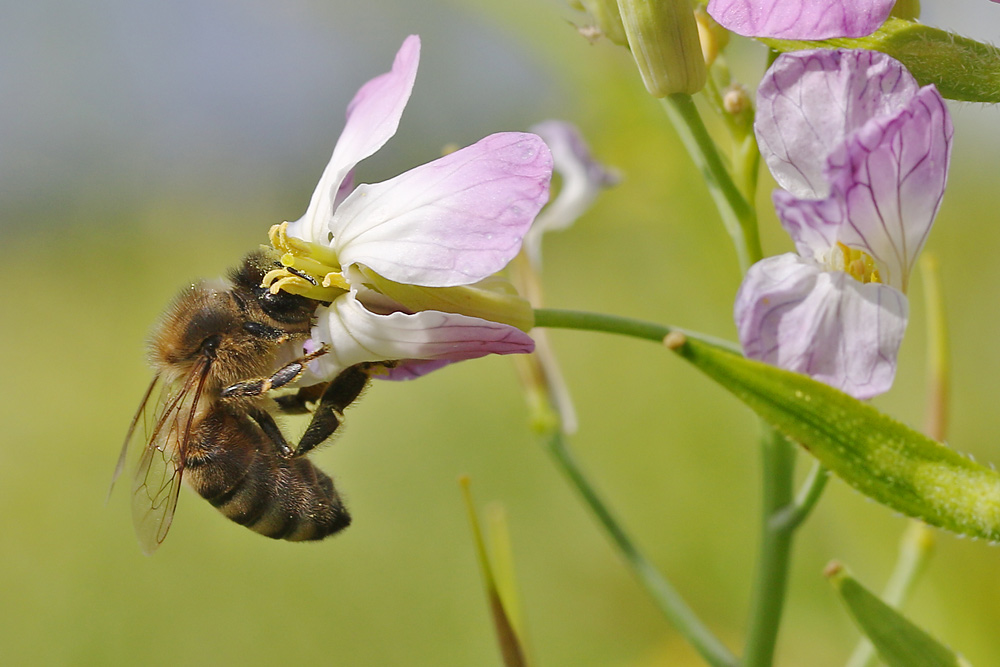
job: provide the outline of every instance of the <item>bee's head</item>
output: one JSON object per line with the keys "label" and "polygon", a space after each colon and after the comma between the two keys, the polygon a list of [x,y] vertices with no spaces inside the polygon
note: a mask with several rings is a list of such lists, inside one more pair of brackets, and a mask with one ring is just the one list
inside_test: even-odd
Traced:
{"label": "bee's head", "polygon": [[277,322],[288,325],[309,324],[316,308],[321,303],[304,297],[281,290],[273,293],[267,288],[262,286],[263,279],[270,271],[282,268],[275,251],[263,248],[248,255],[239,267],[232,272],[230,277],[236,287],[253,296],[263,313]]}

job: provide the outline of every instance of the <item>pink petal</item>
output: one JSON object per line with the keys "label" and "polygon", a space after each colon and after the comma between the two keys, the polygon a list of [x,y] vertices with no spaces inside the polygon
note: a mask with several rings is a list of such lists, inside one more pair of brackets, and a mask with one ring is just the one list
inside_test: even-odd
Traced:
{"label": "pink petal", "polygon": [[708,13],[723,27],[740,35],[756,37],[768,37],[799,40],[820,40],[839,37],[861,37],[873,33],[888,17],[895,0],[711,0],[708,5]]}
{"label": "pink petal", "polygon": [[876,283],[862,284],[843,272],[822,271],[816,264],[790,253],[762,260],[750,268],[738,293],[734,310],[740,341],[747,357],[808,375],[861,399],[866,399],[885,392],[891,387],[895,372],[897,356],[908,317],[907,298],[896,289]]}
{"label": "pink petal", "polygon": [[328,224],[333,213],[338,191],[347,176],[357,163],[373,154],[395,134],[403,111],[411,94],[419,62],[420,42],[418,35],[411,35],[406,39],[397,53],[391,71],[374,78],[363,85],[348,106],[346,124],[303,218],[289,225],[289,233],[296,237],[325,244],[328,240]]}
{"label": "pink petal", "polygon": [[351,292],[336,299],[332,304],[317,311],[317,323],[312,330],[312,338],[330,345],[331,351],[311,364],[311,372],[329,379],[351,365],[368,361],[413,360],[439,360],[454,361],[481,357],[490,354],[529,353],[535,348],[529,335],[513,327],[477,318],[434,311],[425,311],[413,314],[398,312],[387,314],[376,314],[365,308]]}
{"label": "pink petal", "polygon": [[359,263],[396,282],[424,286],[449,286],[470,284],[501,270],[518,252],[524,235],[547,198],[552,166],[551,152],[537,135],[522,133],[500,133],[488,136],[473,145],[378,184],[358,186],[337,210],[332,223],[333,246],[343,266]]}
{"label": "pink petal", "polygon": [[800,198],[820,199],[829,195],[830,187],[825,171],[827,155],[851,133],[875,117],[897,112],[917,94],[918,84],[899,62],[881,53],[857,50],[816,50],[782,54],[767,72],[759,87],[755,130],[762,155],[779,185]]}
{"label": "pink petal", "polygon": [[839,240],[846,245],[864,250],[876,260],[883,282],[906,292],[910,273],[927,238],[943,197],[948,171],[953,128],[944,100],[932,85],[922,89],[898,115],[887,118],[875,118],[851,136],[830,158],[830,169],[835,191],[846,204],[847,222],[839,231]]}

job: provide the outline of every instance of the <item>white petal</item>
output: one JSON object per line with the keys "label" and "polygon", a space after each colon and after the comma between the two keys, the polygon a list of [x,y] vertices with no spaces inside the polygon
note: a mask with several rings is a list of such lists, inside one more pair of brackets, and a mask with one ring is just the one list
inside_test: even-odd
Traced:
{"label": "white petal", "polygon": [[348,106],[346,124],[312,197],[308,209],[301,219],[290,224],[288,230],[291,235],[311,242],[328,243],[330,220],[333,214],[336,198],[343,182],[355,165],[381,148],[396,133],[401,115],[410,96],[419,63],[420,41],[418,36],[410,35],[397,52],[391,71],[368,81],[358,92]]}
{"label": "white petal", "polygon": [[494,354],[526,353],[533,350],[535,344],[528,335],[513,327],[477,318],[434,311],[426,311],[413,314],[400,312],[377,314],[366,309],[352,292],[337,298],[332,304],[317,311],[317,323],[312,332],[312,339],[331,345],[330,352],[316,360],[311,366],[311,372],[330,379],[346,368],[358,363],[415,359],[456,361]]}
{"label": "white petal", "polygon": [[551,152],[538,136],[525,133],[500,133],[488,136],[473,145],[416,168],[383,183],[359,186],[337,210],[331,225],[334,249],[344,267],[354,263],[363,264],[387,279],[406,284],[443,287],[472,284],[502,269],[518,253],[524,235],[547,198],[552,166]]}
{"label": "white petal", "polygon": [[947,177],[953,128],[944,100],[932,85],[924,88],[902,109],[892,116],[873,119],[846,140],[830,159],[834,190],[845,203],[847,222],[839,231],[839,240],[846,245],[863,250],[875,259],[883,282],[906,292],[910,274],[929,234],[944,194]]}
{"label": "white petal", "polygon": [[897,356],[907,322],[908,308],[906,297],[896,289],[876,283],[862,284],[844,273],[821,270],[816,264],[791,253],[759,261],[748,272],[737,296],[734,312],[740,339],[747,357],[808,375],[862,400],[886,392],[893,383]]}
{"label": "white petal", "polygon": [[830,186],[824,173],[827,155],[853,131],[874,117],[895,111],[903,106],[916,94],[919,85],[899,62],[884,54],[869,51],[821,49],[782,54],[773,64],[759,86],[755,130],[762,155],[779,185],[800,198],[819,199],[829,195]]}

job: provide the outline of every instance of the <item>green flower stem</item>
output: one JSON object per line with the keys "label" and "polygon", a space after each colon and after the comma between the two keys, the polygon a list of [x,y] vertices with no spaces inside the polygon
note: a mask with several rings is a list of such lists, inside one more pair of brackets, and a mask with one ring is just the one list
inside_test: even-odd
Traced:
{"label": "green flower stem", "polygon": [[656,603],[675,627],[699,653],[705,661],[714,667],[736,667],[739,663],[735,657],[704,625],[674,588],[646,558],[614,517],[589,481],[567,446],[560,429],[552,429],[544,439],[546,448],[606,531],[637,577],[651,595]]}
{"label": "green flower stem", "polygon": [[771,519],[772,523],[781,528],[794,530],[806,519],[821,496],[829,477],[829,472],[821,463],[816,462],[796,497],[795,503],[774,514]]}
{"label": "green flower stem", "polygon": [[534,312],[536,327],[554,328],[593,331],[617,334],[662,343],[665,337],[672,332],[683,333],[686,337],[706,343],[732,352],[741,353],[739,346],[729,341],[688,331],[683,329],[620,316],[572,310],[537,308]]}
{"label": "green flower stem", "polygon": [[690,95],[677,93],[661,99],[664,108],[692,159],[703,175],[722,218],[724,224],[735,246],[742,272],[763,257],[758,233],[756,211],[734,183],[719,154],[716,146],[705,126]]}
{"label": "green flower stem", "polygon": [[762,435],[762,467],[765,472],[763,479],[762,521],[757,569],[751,601],[749,627],[743,662],[744,667],[771,666],[784,604],[791,550],[791,544],[796,524],[775,522],[771,519],[793,505],[793,477],[796,455],[795,445],[765,424]]}
{"label": "green flower stem", "polygon": [[[818,499],[825,485],[827,475],[821,468],[814,469],[795,502],[793,483],[796,454],[796,447],[765,425],[763,445],[763,514],[759,560],[755,581],[749,634],[744,665],[769,665],[773,654],[784,601],[793,535]],[[667,335],[674,331],[684,333],[686,337],[731,351],[738,350],[733,344],[665,326],[623,317],[575,311],[548,309],[535,309],[535,326],[596,331],[629,336],[662,343]]]}

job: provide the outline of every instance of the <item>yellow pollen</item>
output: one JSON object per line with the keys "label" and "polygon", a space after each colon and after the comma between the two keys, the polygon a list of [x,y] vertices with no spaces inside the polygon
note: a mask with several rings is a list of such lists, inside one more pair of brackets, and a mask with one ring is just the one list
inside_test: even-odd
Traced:
{"label": "yellow pollen", "polygon": [[882,283],[879,273],[873,258],[865,252],[861,250],[850,248],[842,243],[838,242],[837,245],[841,253],[843,262],[843,270],[861,283]]}
{"label": "yellow pollen", "polygon": [[349,290],[349,284],[343,276],[336,254],[331,248],[292,237],[287,234],[288,222],[272,226],[268,233],[271,244],[280,254],[280,262],[285,268],[272,270],[265,275],[262,281],[262,287],[268,288],[271,293],[284,291],[320,301],[332,301],[337,297]]}

